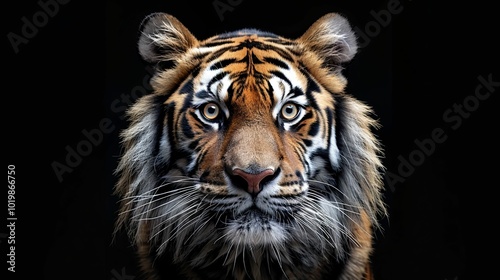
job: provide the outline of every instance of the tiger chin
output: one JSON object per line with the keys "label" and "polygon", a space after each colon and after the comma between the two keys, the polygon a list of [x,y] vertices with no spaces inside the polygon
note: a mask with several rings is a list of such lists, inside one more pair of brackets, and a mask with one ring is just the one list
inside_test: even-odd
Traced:
{"label": "tiger chin", "polygon": [[373,279],[371,261],[374,228],[380,227],[378,220],[387,213],[382,198],[382,147],[372,131],[380,126],[371,107],[344,92],[347,80],[342,73],[343,65],[351,60],[357,51],[356,37],[347,20],[339,14],[326,14],[315,22],[298,38],[290,39],[265,31],[254,29],[243,29],[199,40],[174,16],[155,12],[144,19],[138,44],[138,50],[143,59],[155,66],[155,73],[150,82],[154,92],[138,99],[127,112],[129,126],[121,132],[122,153],[116,170],[117,182],[114,193],[121,198],[115,230],[128,232],[140,260],[141,277],[148,280],[179,279],[245,279],[266,280]]}

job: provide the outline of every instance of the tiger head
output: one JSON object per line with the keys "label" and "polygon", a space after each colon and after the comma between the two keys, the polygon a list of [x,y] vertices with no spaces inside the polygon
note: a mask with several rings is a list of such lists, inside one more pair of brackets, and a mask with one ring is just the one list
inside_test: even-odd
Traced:
{"label": "tiger head", "polygon": [[385,211],[381,196],[381,147],[371,130],[378,126],[370,107],[344,92],[346,80],[342,73],[342,65],[351,60],[357,51],[356,38],[347,20],[339,14],[328,14],[319,19],[300,38],[290,39],[256,29],[244,29],[199,40],[173,16],[156,12],[144,20],[138,45],[142,58],[155,66],[156,71],[151,80],[153,93],[140,98],[128,111],[129,125],[122,133],[123,152],[116,171],[118,178],[116,192],[122,199],[116,228],[126,227],[138,249],[142,268],[151,280],[176,274],[189,279],[320,279],[336,276],[340,279],[369,279],[372,233],[380,213]]}

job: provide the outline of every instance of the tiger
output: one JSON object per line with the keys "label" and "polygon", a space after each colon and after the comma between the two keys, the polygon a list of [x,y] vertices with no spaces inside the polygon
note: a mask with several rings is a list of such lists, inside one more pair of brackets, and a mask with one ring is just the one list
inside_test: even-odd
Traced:
{"label": "tiger", "polygon": [[346,92],[347,79],[344,74],[346,65],[358,51],[356,35],[346,17],[339,13],[328,13],[317,19],[297,38],[289,38],[256,28],[244,28],[217,34],[199,41],[174,15],[160,12],[147,15],[140,24],[137,48],[141,58],[155,69],[150,81],[151,92],[138,98],[126,111],[127,123],[119,135],[121,150],[114,172],[117,178],[113,192],[118,198],[115,232],[122,231],[135,250],[139,275],[148,280],[179,279],[200,280],[204,279],[267,280],[374,279],[373,258],[375,230],[381,227],[380,219],[388,214],[383,198],[383,147],[375,132],[381,125],[371,105]]}

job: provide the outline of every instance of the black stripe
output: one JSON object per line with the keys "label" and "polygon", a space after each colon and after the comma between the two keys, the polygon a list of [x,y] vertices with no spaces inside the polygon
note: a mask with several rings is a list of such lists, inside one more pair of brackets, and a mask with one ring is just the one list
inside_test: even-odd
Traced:
{"label": "black stripe", "polygon": [[210,89],[212,84],[223,79],[228,73],[229,72],[224,71],[216,75],[211,79],[207,85],[207,88]]}
{"label": "black stripe", "polygon": [[297,48],[291,48],[287,50],[293,55],[298,57],[302,56],[303,53],[302,53],[301,49]]}
{"label": "black stripe", "polygon": [[235,84],[232,84],[228,87],[227,92],[227,101],[231,101],[233,97],[234,93],[234,90],[233,85]]}
{"label": "black stripe", "polygon": [[308,139],[303,139],[302,137],[302,140],[307,147],[311,147],[313,143],[312,141]]}
{"label": "black stripe", "polygon": [[282,61],[282,60],[270,57],[266,57],[265,56],[264,61],[272,64],[280,68],[285,69],[289,69],[288,65]]}
{"label": "black stripe", "polygon": [[238,49],[241,49],[246,48],[251,49],[255,47],[255,48],[262,49],[263,44],[262,43],[262,42],[255,41],[251,40],[245,40],[238,45]]}
{"label": "black stripe", "polygon": [[184,84],[181,88],[179,92],[181,94],[192,94],[193,92],[193,80],[192,78],[190,79],[184,83]]}
{"label": "black stripe", "polygon": [[[333,110],[330,108],[328,108],[324,111],[326,111],[327,119],[328,132],[329,140],[328,145],[330,148],[331,144],[330,140],[331,138],[332,130],[334,114]],[[337,137],[338,135],[334,136]],[[337,123],[336,125],[338,125]]]}
{"label": "black stripe", "polygon": [[309,91],[311,91],[320,92],[320,88],[319,86],[313,79],[306,67],[304,66],[299,68],[301,73],[306,77],[307,81],[307,87]]}
{"label": "black stripe", "polygon": [[307,160],[306,159],[306,148],[303,143],[298,142],[298,147],[294,149],[294,151],[298,157],[300,161],[304,166],[307,171],[310,170],[311,170],[311,168]]}
{"label": "black stripe", "polygon": [[[335,118],[335,128],[336,138],[337,140],[341,139],[341,136],[344,132],[345,128],[343,125],[343,117],[345,113],[344,102],[344,98],[339,95],[334,94],[335,103],[335,107],[334,112],[331,108],[327,110],[328,116],[328,121],[331,125],[329,126],[332,127],[333,123],[332,124],[333,118]],[[336,143],[338,144],[340,150],[340,146],[343,146],[343,143]]]}
{"label": "black stripe", "polygon": [[188,148],[197,152],[200,150],[200,147],[198,147],[199,141],[199,139],[191,139],[191,143],[188,146]]}
{"label": "black stripe", "polygon": [[183,133],[186,137],[190,139],[194,137],[195,135],[193,132],[189,122],[186,116],[187,115],[183,115],[181,122],[181,129]]}
{"label": "black stripe", "polygon": [[235,58],[231,58],[229,59],[225,59],[214,63],[210,68],[210,70],[215,70],[219,69],[224,68],[230,64],[236,61],[236,59]]}
{"label": "black stripe", "polygon": [[181,112],[185,112],[186,111],[192,106],[193,92],[188,92],[190,93],[185,94],[184,102],[181,108]]}
{"label": "black stripe", "polygon": [[[252,52],[252,63],[255,64],[263,64],[263,60],[262,62],[255,54],[255,53]],[[244,57],[247,59],[248,59],[248,56]]]}
{"label": "black stripe", "polygon": [[295,88],[294,87],[288,95],[287,93],[287,97],[292,98],[299,96],[301,96],[305,95],[303,91],[300,88],[296,87]]}
{"label": "black stripe", "polygon": [[282,58],[287,60],[291,62],[294,62],[294,60],[292,56],[285,50],[278,48],[272,48],[272,50],[279,54]]}
{"label": "black stripe", "polygon": [[205,90],[202,90],[198,92],[194,95],[198,98],[203,99],[207,99],[213,95],[209,92]]}
{"label": "black stripe", "polygon": [[[174,124],[175,102],[171,102],[165,106],[165,113],[168,114],[167,121],[167,128],[166,126],[167,132],[168,140],[171,146],[172,150],[174,150],[173,148],[175,144],[174,131],[175,131]],[[172,158],[174,158],[173,155]]]}
{"label": "black stripe", "polygon": [[292,41],[286,40],[280,38],[277,38],[273,39],[269,39],[266,41],[274,43],[281,45],[289,46],[293,46],[297,45],[296,43]]}
{"label": "black stripe", "polygon": [[319,110],[319,107],[315,98],[313,94],[312,95],[313,90],[312,90],[308,87],[305,93],[307,98],[309,102],[309,105],[313,107],[314,109]]}
{"label": "black stripe", "polygon": [[308,135],[313,137],[317,135],[319,131],[320,125],[319,121],[315,120],[317,121],[314,121],[311,125],[309,129]]}
{"label": "black stripe", "polygon": [[159,152],[160,146],[160,142],[162,134],[164,128],[163,124],[163,120],[165,116],[166,112],[166,108],[163,105],[164,102],[166,98],[166,96],[158,95],[159,96],[155,96],[153,101],[155,118],[155,122],[156,129],[154,138],[155,142],[153,149],[153,156],[157,156]]}
{"label": "black stripe", "polygon": [[223,54],[226,52],[230,51],[235,48],[233,47],[229,46],[220,49],[210,54],[206,61],[206,63],[209,63],[218,58]]}
{"label": "black stripe", "polygon": [[208,47],[221,46],[219,45],[234,43],[234,41],[232,40],[220,40],[216,41],[210,42],[200,45],[200,47]]}
{"label": "black stripe", "polygon": [[269,81],[270,80],[266,80],[267,84],[269,89],[268,94],[270,98],[271,103],[271,107],[274,107],[275,106],[274,93],[274,89]]}
{"label": "black stripe", "polygon": [[289,79],[281,72],[276,70],[273,70],[269,72],[271,73],[271,74],[276,76],[284,81],[291,87],[292,87],[292,85]]}
{"label": "black stripe", "polygon": [[296,131],[298,131],[302,128],[308,124],[304,123],[305,120],[310,119],[314,116],[313,115],[311,111],[308,111],[298,123],[290,127],[292,128]]}
{"label": "black stripe", "polygon": [[201,69],[199,64],[198,66],[195,67],[191,72],[191,76],[194,77],[196,77],[199,73]]}

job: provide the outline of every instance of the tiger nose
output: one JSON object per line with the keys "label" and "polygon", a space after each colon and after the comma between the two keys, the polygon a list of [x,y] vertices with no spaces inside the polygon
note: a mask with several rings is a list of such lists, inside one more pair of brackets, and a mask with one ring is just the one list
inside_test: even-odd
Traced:
{"label": "tiger nose", "polygon": [[255,173],[250,173],[238,168],[234,168],[232,172],[234,176],[239,176],[246,181],[247,192],[254,196],[258,194],[261,190],[263,180],[264,181],[268,181],[275,177],[275,171],[271,169],[267,169],[263,171]]}

